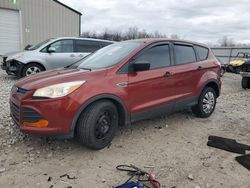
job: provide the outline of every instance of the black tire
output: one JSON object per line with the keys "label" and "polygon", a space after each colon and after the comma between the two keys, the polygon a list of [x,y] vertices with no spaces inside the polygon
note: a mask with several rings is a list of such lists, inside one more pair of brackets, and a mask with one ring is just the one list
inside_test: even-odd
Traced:
{"label": "black tire", "polygon": [[116,106],[112,103],[113,102],[103,100],[95,103],[90,106],[81,114],[77,123],[77,127],[76,132],[78,141],[82,144],[89,148],[99,150],[97,149],[102,149],[109,145],[114,137],[118,127],[118,114]]}
{"label": "black tire", "polygon": [[[192,110],[195,115],[202,118],[206,118],[210,116],[214,111],[215,110],[216,102],[217,97],[214,89],[210,87],[205,87],[199,97],[198,104],[196,106],[192,107]],[[208,95],[213,95],[210,97],[213,97],[213,104],[210,100],[207,99]],[[209,100],[209,105],[208,103],[207,106],[205,106],[204,101],[206,98],[208,102]],[[212,106],[209,109],[208,106]],[[202,106],[204,105],[205,107]],[[211,99],[212,101],[212,98]],[[206,107],[208,108],[205,108]]]}
{"label": "black tire", "polygon": [[[28,74],[28,70],[33,69],[34,69],[34,72],[38,73],[44,71],[44,68],[40,65],[36,63],[30,63],[26,65],[25,65],[22,70],[21,73],[21,77],[23,77],[31,75],[32,74]],[[35,71],[36,70],[38,71]]]}
{"label": "black tire", "polygon": [[241,83],[242,88],[245,89],[249,88],[250,86],[250,79],[246,77],[243,77]]}
{"label": "black tire", "polygon": [[224,74],[225,74],[226,70],[224,67],[223,67],[221,67],[221,72],[220,73],[222,78]]}
{"label": "black tire", "polygon": [[240,73],[242,70],[242,66],[237,67],[235,68],[235,72],[236,74],[240,74]]}

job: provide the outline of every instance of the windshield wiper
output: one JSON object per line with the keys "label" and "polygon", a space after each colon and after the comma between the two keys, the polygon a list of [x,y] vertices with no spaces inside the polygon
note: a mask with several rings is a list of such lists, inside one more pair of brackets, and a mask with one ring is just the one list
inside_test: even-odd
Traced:
{"label": "windshield wiper", "polygon": [[81,69],[91,71],[93,69],[82,67],[79,68]]}
{"label": "windshield wiper", "polygon": [[68,68],[72,66],[72,65],[76,63],[72,63],[72,64],[66,66],[63,68]]}

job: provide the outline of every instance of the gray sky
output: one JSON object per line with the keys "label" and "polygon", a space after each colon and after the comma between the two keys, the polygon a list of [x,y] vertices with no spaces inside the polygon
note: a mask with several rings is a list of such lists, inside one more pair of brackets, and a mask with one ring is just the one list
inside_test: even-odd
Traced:
{"label": "gray sky", "polygon": [[106,28],[116,30],[123,31],[130,27],[136,26],[140,29],[145,29],[148,31],[153,32],[156,30],[169,36],[172,34],[176,34],[185,39],[194,40],[202,42],[217,42],[218,38],[226,35],[238,42],[246,43],[250,43],[250,4],[249,0],[209,0],[205,1],[199,0],[59,0],[63,3],[81,12],[82,12],[82,31],[92,31],[101,32]]}

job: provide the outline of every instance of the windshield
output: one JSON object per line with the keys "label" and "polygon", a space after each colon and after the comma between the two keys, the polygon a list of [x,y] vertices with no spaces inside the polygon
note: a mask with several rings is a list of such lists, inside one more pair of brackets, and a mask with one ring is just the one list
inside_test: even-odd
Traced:
{"label": "windshield", "polygon": [[41,42],[34,46],[32,46],[26,50],[30,51],[35,50],[39,48],[45,44],[51,41],[53,39],[51,38],[46,40],[42,42]]}
{"label": "windshield", "polygon": [[121,43],[116,43],[103,48],[97,51],[91,55],[78,62],[74,65],[74,67],[76,66],[81,69],[97,69],[110,67],[118,63],[126,57],[133,51],[139,47],[140,45],[140,43],[136,42],[119,42]]}

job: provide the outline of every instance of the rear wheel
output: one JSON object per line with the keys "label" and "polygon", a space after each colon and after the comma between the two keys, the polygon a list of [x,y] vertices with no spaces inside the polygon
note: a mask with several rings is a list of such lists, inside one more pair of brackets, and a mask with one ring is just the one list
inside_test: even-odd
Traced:
{"label": "rear wheel", "polygon": [[26,65],[25,65],[22,71],[22,72],[21,76],[23,77],[33,75],[38,73],[44,71],[44,68],[40,65],[36,63],[30,63]]}
{"label": "rear wheel", "polygon": [[77,128],[76,132],[78,141],[84,145],[90,148],[95,149],[101,149],[109,145],[113,138],[118,127],[118,114],[116,106],[111,102],[109,101],[100,101],[95,103],[90,106],[81,114],[77,124]]}
{"label": "rear wheel", "polygon": [[250,88],[250,79],[247,77],[243,77],[241,83],[243,89],[245,89]]}
{"label": "rear wheel", "polygon": [[193,113],[199,117],[204,118],[209,117],[214,111],[216,104],[216,94],[214,89],[210,87],[206,87],[202,92],[199,98],[198,103],[196,106],[192,107],[192,109]]}

